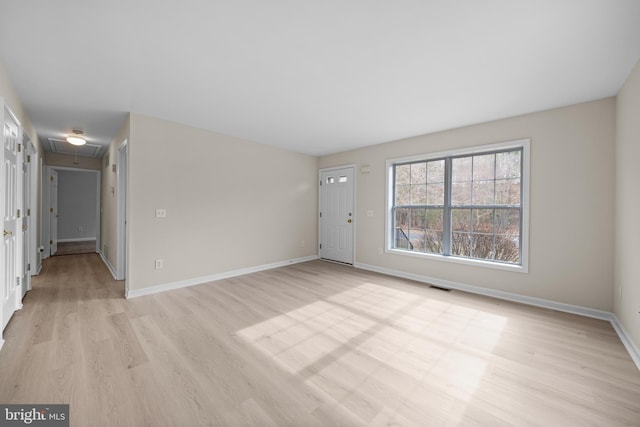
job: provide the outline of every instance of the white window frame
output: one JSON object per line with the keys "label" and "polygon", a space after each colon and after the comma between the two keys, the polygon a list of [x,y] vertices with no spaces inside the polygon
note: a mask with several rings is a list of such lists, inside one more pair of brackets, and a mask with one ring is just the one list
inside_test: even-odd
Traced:
{"label": "white window frame", "polygon": [[[528,273],[529,259],[529,204],[530,193],[529,189],[530,183],[530,139],[521,139],[511,141],[472,147],[399,158],[390,159],[386,160],[386,180],[385,241],[385,252],[405,256],[497,269],[524,273]],[[393,248],[393,217],[392,213],[393,207],[394,183],[393,168],[395,164],[432,160],[459,156],[474,155],[492,151],[508,150],[510,149],[522,149],[522,191],[521,198],[522,208],[521,245],[521,264],[510,264],[486,260],[466,258],[450,255],[416,252]]]}

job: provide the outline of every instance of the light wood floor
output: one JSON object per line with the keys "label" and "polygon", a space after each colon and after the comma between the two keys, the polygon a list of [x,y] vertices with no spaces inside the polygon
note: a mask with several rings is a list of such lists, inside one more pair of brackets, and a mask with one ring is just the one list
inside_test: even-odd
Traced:
{"label": "light wood floor", "polygon": [[609,323],[457,292],[448,293],[411,282],[317,261],[130,300],[123,299],[123,282],[114,282],[97,254],[49,258],[25,299],[23,309],[16,313],[5,331],[6,344],[0,353],[0,403],[70,403],[72,426],[186,426],[209,425],[234,426],[375,426],[390,425],[443,426],[640,426],[640,375]]}

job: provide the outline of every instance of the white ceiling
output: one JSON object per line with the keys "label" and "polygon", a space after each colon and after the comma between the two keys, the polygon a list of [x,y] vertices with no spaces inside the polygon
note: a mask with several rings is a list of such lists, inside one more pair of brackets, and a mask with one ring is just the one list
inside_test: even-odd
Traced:
{"label": "white ceiling", "polygon": [[91,144],[109,144],[128,111],[145,114],[309,154],[320,155],[402,138],[615,95],[640,57],[640,0],[468,0],[464,1],[298,0],[180,0],[60,0],[0,1],[0,56],[42,140],[64,137],[74,127],[82,128]]}

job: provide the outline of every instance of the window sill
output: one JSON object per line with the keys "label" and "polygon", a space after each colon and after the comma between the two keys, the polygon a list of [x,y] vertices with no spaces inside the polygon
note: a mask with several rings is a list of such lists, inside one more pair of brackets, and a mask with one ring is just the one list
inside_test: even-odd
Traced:
{"label": "window sill", "polygon": [[507,271],[522,273],[528,273],[528,268],[525,263],[524,265],[506,264],[481,260],[435,254],[423,253],[399,249],[393,249],[387,248],[385,252],[387,253],[418,258],[454,263],[486,268],[497,269]]}

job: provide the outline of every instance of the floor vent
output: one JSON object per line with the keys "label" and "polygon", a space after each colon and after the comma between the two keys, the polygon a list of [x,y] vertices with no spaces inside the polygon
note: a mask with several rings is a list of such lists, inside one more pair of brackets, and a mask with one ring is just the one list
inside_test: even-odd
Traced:
{"label": "floor vent", "polygon": [[451,288],[447,288],[434,285],[430,285],[431,288],[442,291],[449,292],[451,291]]}

